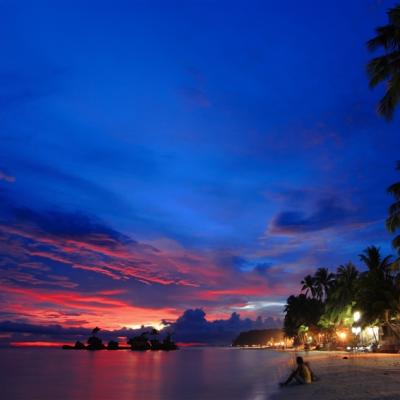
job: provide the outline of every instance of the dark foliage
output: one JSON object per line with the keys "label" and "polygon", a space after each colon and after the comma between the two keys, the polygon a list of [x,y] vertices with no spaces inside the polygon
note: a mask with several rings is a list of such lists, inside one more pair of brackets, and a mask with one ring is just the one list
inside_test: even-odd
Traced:
{"label": "dark foliage", "polygon": [[233,346],[261,346],[265,345],[270,341],[274,342],[274,343],[283,341],[284,337],[283,338],[283,333],[281,329],[265,329],[263,330],[253,330],[245,332],[241,332],[236,339],[232,343]]}

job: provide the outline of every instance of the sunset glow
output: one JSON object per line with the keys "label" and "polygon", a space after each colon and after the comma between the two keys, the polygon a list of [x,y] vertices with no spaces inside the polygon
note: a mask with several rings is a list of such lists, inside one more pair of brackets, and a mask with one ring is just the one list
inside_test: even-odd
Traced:
{"label": "sunset glow", "polygon": [[[181,329],[181,341],[199,344],[198,329],[211,341],[229,338],[238,330],[281,326],[287,296],[298,293],[300,280],[319,267],[334,268],[348,260],[355,260],[366,244],[373,244],[389,255],[391,237],[383,226],[390,199],[385,190],[396,178],[395,161],[398,157],[399,123],[388,124],[376,115],[376,94],[369,90],[364,70],[368,55],[364,44],[374,28],[385,20],[382,2],[348,3],[345,18],[342,6],[326,2],[256,2],[249,8],[234,2],[180,2],[178,7],[166,2],[123,2],[117,5],[22,1],[20,8],[8,1],[2,7],[0,27],[3,39],[0,78],[0,346],[29,346],[85,340],[89,331],[99,325],[107,340],[125,336],[142,327]],[[331,28],[340,20],[340,30]]]}

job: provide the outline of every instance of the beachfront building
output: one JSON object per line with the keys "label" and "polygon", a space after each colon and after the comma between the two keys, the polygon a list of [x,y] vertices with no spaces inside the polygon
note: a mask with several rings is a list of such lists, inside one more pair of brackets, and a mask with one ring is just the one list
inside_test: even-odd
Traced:
{"label": "beachfront building", "polygon": [[400,324],[395,322],[388,322],[383,323],[380,329],[380,334],[379,345],[380,351],[387,352],[400,352]]}

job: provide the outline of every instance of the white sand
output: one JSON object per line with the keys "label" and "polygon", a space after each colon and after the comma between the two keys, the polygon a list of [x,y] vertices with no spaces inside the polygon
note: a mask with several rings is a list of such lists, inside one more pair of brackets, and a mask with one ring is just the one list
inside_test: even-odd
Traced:
{"label": "white sand", "polygon": [[294,385],[281,388],[271,399],[276,400],[320,400],[364,399],[385,400],[400,400],[400,354],[356,354],[333,352],[312,352],[308,353],[300,352],[299,355],[309,362],[315,374],[320,378],[317,382],[307,385]]}

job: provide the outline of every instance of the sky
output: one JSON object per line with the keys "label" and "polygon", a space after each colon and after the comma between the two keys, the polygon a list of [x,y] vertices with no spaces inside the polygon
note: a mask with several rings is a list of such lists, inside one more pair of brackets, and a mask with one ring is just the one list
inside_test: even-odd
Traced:
{"label": "sky", "polygon": [[386,255],[393,252],[384,222],[391,199],[385,189],[398,178],[394,165],[399,158],[399,114],[389,123],[376,114],[376,105],[385,88],[369,89],[365,66],[371,56],[364,43],[373,36],[375,27],[386,23],[386,10],[396,2],[369,0],[318,2],[309,0],[261,1],[8,1],[0,0],[0,234],[0,342],[10,342],[17,336],[33,341],[46,332],[72,332],[98,325],[107,330],[133,329],[145,325],[161,326],[161,320],[185,322],[192,313],[203,325],[213,320],[268,325],[272,318],[280,318],[287,296],[299,292],[301,278],[321,266],[332,269],[351,260],[359,265],[358,254],[369,245],[379,246]]}

